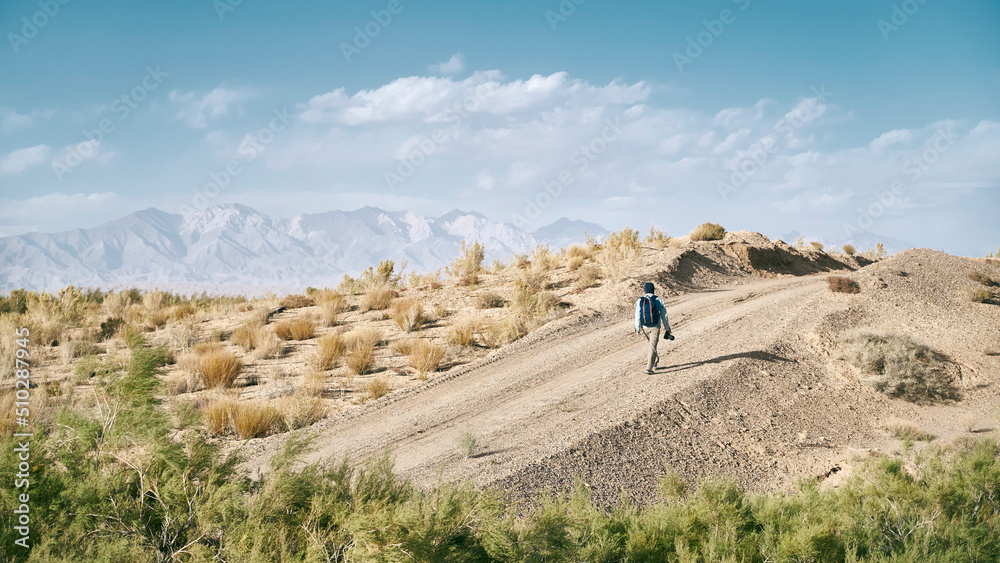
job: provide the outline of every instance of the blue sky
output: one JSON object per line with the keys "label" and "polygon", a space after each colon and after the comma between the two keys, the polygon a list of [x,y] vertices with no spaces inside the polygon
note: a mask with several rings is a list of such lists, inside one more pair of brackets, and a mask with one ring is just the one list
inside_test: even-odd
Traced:
{"label": "blue sky", "polygon": [[962,254],[981,255],[1000,247],[1000,6],[996,2],[967,0],[805,2],[748,0],[661,3],[590,0],[503,2],[384,0],[344,3],[213,0],[126,3],[44,0],[0,5],[0,65],[6,77],[0,89],[0,235],[90,227],[148,206],[183,213],[212,203],[239,202],[279,216],[371,205],[437,215],[457,207],[532,228],[566,217],[598,222],[609,228],[658,226],[680,235],[706,219],[775,236],[794,231],[831,243],[863,238],[861,231]]}

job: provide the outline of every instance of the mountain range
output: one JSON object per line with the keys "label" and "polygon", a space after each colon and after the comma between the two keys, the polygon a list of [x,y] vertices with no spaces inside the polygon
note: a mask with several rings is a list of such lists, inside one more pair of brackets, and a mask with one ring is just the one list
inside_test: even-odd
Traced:
{"label": "mountain range", "polygon": [[386,211],[375,207],[301,215],[288,219],[268,216],[241,204],[216,205],[187,215],[173,214],[153,208],[139,211],[92,229],[77,229],[56,233],[36,233],[0,238],[0,290],[20,288],[52,291],[66,286],[114,288],[122,287],[157,288],[183,292],[249,293],[300,291],[307,286],[334,287],[345,273],[355,275],[384,259],[395,261],[397,271],[405,261],[409,271],[428,272],[442,268],[458,256],[461,241],[480,241],[485,247],[487,260],[502,259],[531,250],[537,243],[560,247],[585,240],[585,232],[598,237],[607,233],[599,224],[563,219],[529,233],[511,224],[492,221],[479,213],[454,210],[434,219],[403,211]]}

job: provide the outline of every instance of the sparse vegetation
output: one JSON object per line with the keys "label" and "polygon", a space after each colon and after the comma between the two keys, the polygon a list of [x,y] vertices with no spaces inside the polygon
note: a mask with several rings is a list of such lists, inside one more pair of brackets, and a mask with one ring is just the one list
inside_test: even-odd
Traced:
{"label": "sparse vegetation", "polygon": [[425,319],[422,307],[418,301],[414,299],[400,299],[392,302],[391,313],[391,317],[400,329],[406,332],[411,332],[420,330],[425,322]]}
{"label": "sparse vegetation", "polygon": [[317,340],[317,348],[311,362],[313,368],[323,371],[332,369],[345,352],[346,344],[339,334],[328,334]]}
{"label": "sparse vegetation", "polygon": [[886,429],[897,438],[907,443],[911,443],[917,441],[929,442],[933,440],[934,436],[921,430],[916,426],[911,423],[897,421],[886,425]]}
{"label": "sparse vegetation", "polygon": [[906,336],[893,334],[879,334],[860,332],[843,339],[842,348],[846,359],[861,370],[875,389],[888,395],[919,403],[954,399],[956,395],[946,370],[947,358]]}
{"label": "sparse vegetation", "polygon": [[842,247],[843,252],[849,256],[853,256],[854,255],[856,251],[855,247],[851,244],[844,244]]}
{"label": "sparse vegetation", "polygon": [[386,285],[374,286],[367,290],[362,300],[362,306],[363,310],[384,310],[389,309],[396,296],[396,292]]}
{"label": "sparse vegetation", "polygon": [[650,229],[644,240],[644,242],[658,248],[665,248],[670,242],[671,238],[666,232],[655,227],[655,225],[651,225]]}
{"label": "sparse vegetation", "polygon": [[365,388],[368,400],[375,400],[385,396],[392,391],[392,385],[386,377],[380,375],[372,379],[366,384]]}
{"label": "sparse vegetation", "polygon": [[638,257],[640,248],[638,231],[627,227],[621,231],[607,235],[594,255],[594,259],[610,277],[615,280],[623,279],[625,275],[634,264],[634,260]]}
{"label": "sparse vegetation", "polygon": [[584,290],[589,288],[595,286],[600,278],[600,270],[594,266],[588,265],[579,269],[578,274],[573,286],[579,290]]}
{"label": "sparse vegetation", "polygon": [[993,293],[988,289],[981,287],[970,287],[965,289],[965,293],[968,300],[978,303],[991,303],[993,299]]}
{"label": "sparse vegetation", "polygon": [[994,280],[980,271],[974,271],[968,274],[968,279],[987,287],[997,287],[999,284]]}
{"label": "sparse vegetation", "polygon": [[359,375],[369,373],[375,365],[375,348],[381,340],[381,333],[376,329],[362,329],[346,333],[343,337],[346,343],[345,363],[352,372]]}
{"label": "sparse vegetation", "polygon": [[475,345],[475,336],[480,330],[480,323],[474,318],[465,318],[455,323],[449,328],[446,339],[449,344],[465,347],[470,347]]}
{"label": "sparse vegetation", "polygon": [[483,335],[483,344],[490,348],[496,348],[515,341],[523,337],[528,333],[528,329],[523,319],[516,315],[507,315],[502,319],[489,325]]}
{"label": "sparse vegetation", "polygon": [[218,350],[207,353],[200,357],[199,364],[199,372],[206,386],[210,388],[230,388],[244,368],[244,363],[233,353],[223,350]]}
{"label": "sparse vegetation", "polygon": [[315,300],[304,295],[288,295],[281,300],[280,305],[288,309],[294,309],[315,306]]}
{"label": "sparse vegetation", "polygon": [[475,457],[477,453],[478,443],[479,442],[478,435],[470,429],[465,429],[456,436],[455,441],[455,446],[464,457],[469,458]]}
{"label": "sparse vegetation", "polygon": [[297,395],[280,398],[277,408],[283,420],[284,426],[289,430],[295,430],[309,426],[327,417],[328,410],[323,400],[317,397],[305,395]]}
{"label": "sparse vegetation", "polygon": [[425,378],[427,374],[436,371],[444,357],[445,353],[445,349],[426,340],[418,340],[409,347],[408,353],[410,366],[418,371],[421,379]]}
{"label": "sparse vegetation", "polygon": [[857,282],[849,278],[841,276],[828,276],[826,279],[829,290],[833,292],[855,294],[860,292],[860,287]]}
{"label": "sparse vegetation", "polygon": [[502,307],[506,304],[506,300],[498,293],[494,291],[483,291],[476,296],[476,307],[480,309],[485,309],[498,308]]}
{"label": "sparse vegetation", "polygon": [[271,405],[258,401],[239,401],[231,412],[231,429],[239,438],[244,440],[263,437],[281,430],[282,417],[278,411]]}
{"label": "sparse vegetation", "polygon": [[449,273],[453,276],[460,279],[463,278],[470,279],[478,274],[483,270],[482,266],[485,259],[485,247],[476,240],[471,246],[464,239],[460,245],[460,254],[452,263],[448,268]]}
{"label": "sparse vegetation", "polygon": [[274,332],[281,340],[294,340],[299,341],[311,339],[315,336],[316,325],[311,319],[305,318],[299,318],[291,320],[285,320],[275,324],[274,328]]}
{"label": "sparse vegetation", "polygon": [[823,251],[824,247],[823,243],[822,243],[818,241],[811,241],[810,244],[815,250],[819,251]]}
{"label": "sparse vegetation", "polygon": [[689,238],[692,241],[707,241],[722,240],[726,234],[726,230],[719,224],[715,223],[705,222],[697,227],[690,233]]}

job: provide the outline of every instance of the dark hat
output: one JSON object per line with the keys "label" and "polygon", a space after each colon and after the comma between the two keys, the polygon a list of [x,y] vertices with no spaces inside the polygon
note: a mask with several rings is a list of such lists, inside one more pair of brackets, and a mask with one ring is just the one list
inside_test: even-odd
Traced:
{"label": "dark hat", "polygon": [[647,293],[654,293],[654,284],[650,282],[646,282],[644,285],[644,292]]}

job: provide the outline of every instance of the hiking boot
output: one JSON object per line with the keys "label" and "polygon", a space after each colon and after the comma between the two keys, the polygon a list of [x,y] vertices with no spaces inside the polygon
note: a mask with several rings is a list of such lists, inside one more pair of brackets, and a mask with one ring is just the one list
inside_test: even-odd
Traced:
{"label": "hiking boot", "polygon": [[646,374],[651,375],[653,375],[655,371],[647,369],[646,372]]}

